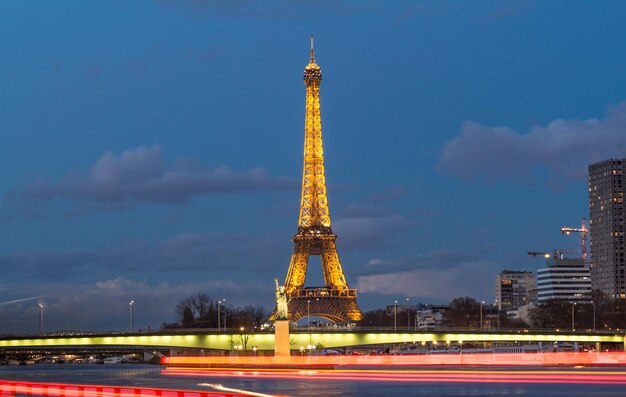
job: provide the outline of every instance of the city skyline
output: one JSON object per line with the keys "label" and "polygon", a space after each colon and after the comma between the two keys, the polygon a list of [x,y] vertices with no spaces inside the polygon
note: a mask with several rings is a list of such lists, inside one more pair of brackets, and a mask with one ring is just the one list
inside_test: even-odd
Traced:
{"label": "city skyline", "polygon": [[[625,5],[611,2],[598,7],[582,2],[483,2],[469,6],[452,2],[325,2],[319,5],[243,2],[231,5],[209,2],[157,0],[73,5],[72,9],[49,2],[0,5],[7,22],[0,29],[0,42],[8,55],[0,65],[0,128],[3,144],[0,262],[6,274],[0,285],[0,317],[7,331],[37,331],[38,301],[46,305],[46,328],[123,329],[128,325],[128,301],[135,301],[135,328],[158,327],[163,321],[174,321],[176,302],[199,291],[237,306],[257,302],[269,308],[273,303],[273,277],[282,278],[288,268],[298,211],[305,99],[300,75],[308,60],[308,35],[316,35],[316,59],[325,72],[321,96],[328,195],[338,247],[350,286],[359,289],[359,305],[365,310],[388,305],[396,299],[441,303],[463,294],[492,302],[494,275],[507,268],[536,271],[545,264],[525,252],[579,247],[579,240],[559,234],[562,225],[575,226],[588,213],[587,165],[626,154],[626,53],[623,48]],[[311,277],[322,283],[320,265],[311,264]]]}

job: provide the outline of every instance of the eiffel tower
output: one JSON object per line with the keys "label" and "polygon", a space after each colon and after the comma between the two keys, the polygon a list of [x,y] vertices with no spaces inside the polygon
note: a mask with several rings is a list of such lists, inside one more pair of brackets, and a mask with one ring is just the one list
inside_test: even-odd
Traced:
{"label": "eiffel tower", "polygon": [[[292,238],[295,245],[284,286],[288,300],[288,317],[293,322],[308,316],[322,317],[334,322],[358,321],[363,319],[362,313],[356,302],[357,290],[349,288],[344,275],[335,244],[337,237],[332,231],[327,198],[324,167],[319,91],[322,76],[320,67],[315,63],[313,40],[311,35],[310,61],[304,72],[304,81],[306,88],[306,108],[302,192],[297,235]],[[320,255],[325,287],[304,288],[308,262],[310,255]],[[274,311],[268,319],[274,320],[276,316]]]}

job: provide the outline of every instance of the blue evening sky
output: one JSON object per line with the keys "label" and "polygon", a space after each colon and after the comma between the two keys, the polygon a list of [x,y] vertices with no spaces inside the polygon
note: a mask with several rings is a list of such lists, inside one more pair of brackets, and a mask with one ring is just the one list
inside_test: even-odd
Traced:
{"label": "blue evening sky", "polygon": [[[586,168],[592,162],[626,155],[626,3],[621,1],[317,1],[190,0],[34,1],[0,2],[0,136],[0,267],[0,333],[37,331],[37,302],[45,303],[46,330],[84,329],[115,330],[128,328],[128,301],[136,300],[136,324],[142,328],[176,320],[175,305],[182,298],[200,291],[235,306],[255,303],[273,307],[273,278],[286,276],[298,214],[303,144],[304,100],[303,70],[308,60],[309,34],[316,34],[316,60],[323,70],[321,100],[330,212],[349,286],[359,288],[359,302],[364,311],[399,301],[446,303],[458,295],[493,302],[495,274],[504,269],[537,270],[544,261],[526,256],[528,250],[578,249],[579,239],[560,235],[560,226],[577,226],[588,211]],[[319,260],[312,260],[307,285],[322,284]]]}

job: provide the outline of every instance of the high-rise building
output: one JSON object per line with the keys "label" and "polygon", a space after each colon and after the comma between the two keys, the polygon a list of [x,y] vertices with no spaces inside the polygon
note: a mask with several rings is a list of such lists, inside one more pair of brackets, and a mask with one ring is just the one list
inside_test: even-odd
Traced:
{"label": "high-rise building", "polygon": [[520,307],[529,303],[531,291],[536,289],[536,282],[535,273],[528,271],[517,271],[506,270],[496,275],[495,290],[496,304],[499,310],[515,310]]}
{"label": "high-rise building", "polygon": [[598,289],[614,298],[626,298],[626,288],[624,234],[625,219],[624,214],[624,177],[623,172],[626,165],[626,158],[622,159],[612,159],[589,165],[589,194],[591,265],[591,272],[593,288]]}
{"label": "high-rise building", "polygon": [[590,300],[591,296],[591,277],[589,268],[582,259],[571,259],[557,258],[547,260],[547,267],[537,270],[538,301],[541,302],[550,299],[564,299],[570,301]]}

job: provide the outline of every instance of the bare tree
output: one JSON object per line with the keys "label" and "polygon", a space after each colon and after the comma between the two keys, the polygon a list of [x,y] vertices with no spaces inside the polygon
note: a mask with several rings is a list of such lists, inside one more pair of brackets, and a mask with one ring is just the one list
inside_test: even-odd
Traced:
{"label": "bare tree", "polygon": [[444,315],[444,322],[447,326],[454,327],[462,327],[469,328],[478,326],[480,314],[480,303],[471,297],[459,297],[452,300]]}
{"label": "bare tree", "polygon": [[534,328],[566,328],[571,326],[571,316],[572,304],[566,300],[558,299],[549,299],[531,308],[529,312],[530,320]]}
{"label": "bare tree", "polygon": [[203,293],[199,293],[196,295],[190,296],[181,300],[176,306],[176,310],[179,317],[181,326],[186,327],[217,327],[217,304],[213,302],[209,296]]}

